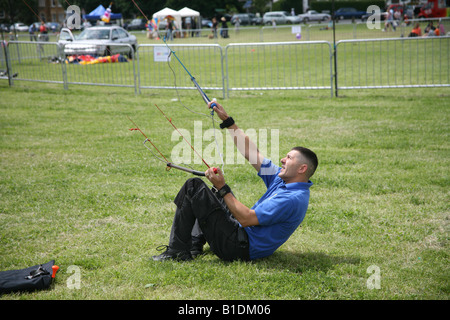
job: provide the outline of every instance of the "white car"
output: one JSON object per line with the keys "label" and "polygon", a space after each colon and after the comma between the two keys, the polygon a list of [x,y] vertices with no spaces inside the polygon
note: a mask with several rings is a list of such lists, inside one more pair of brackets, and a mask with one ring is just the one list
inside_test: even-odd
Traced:
{"label": "white car", "polygon": [[[64,56],[75,55],[86,55],[107,56],[120,53],[132,57],[133,53],[136,49],[137,43],[136,36],[129,34],[124,28],[117,26],[94,26],[96,27],[87,28],[81,32],[78,36],[74,37],[71,31],[67,28],[63,28],[60,33],[58,43],[60,47],[64,46]],[[119,44],[125,44],[122,46]]]}
{"label": "white car", "polygon": [[331,20],[331,16],[329,14],[323,13],[318,13],[317,11],[313,10],[309,10],[304,14],[299,14],[298,16],[301,20],[302,22],[306,23],[310,21],[327,21]]}
{"label": "white car", "polygon": [[29,27],[30,26],[28,26],[23,23],[16,23],[10,27],[11,31],[14,30],[21,32],[25,32],[28,31]]}
{"label": "white car", "polygon": [[301,22],[299,18],[297,16],[293,16],[289,15],[286,11],[274,11],[272,12],[268,12],[264,14],[263,19],[263,24],[266,25],[271,25],[273,21],[276,25],[283,24],[296,24]]}

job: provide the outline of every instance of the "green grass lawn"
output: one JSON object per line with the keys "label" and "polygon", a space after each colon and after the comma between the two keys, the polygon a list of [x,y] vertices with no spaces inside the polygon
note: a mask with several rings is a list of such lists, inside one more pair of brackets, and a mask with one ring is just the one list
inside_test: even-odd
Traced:
{"label": "green grass lawn", "polygon": [[[159,244],[167,244],[175,206],[172,201],[185,180],[192,176],[176,170],[166,171],[164,164],[155,159],[142,144],[143,138],[139,133],[128,131],[132,126],[126,116],[130,116],[167,156],[181,140],[172,138],[173,129],[154,106],[159,105],[179,128],[194,132],[194,123],[201,120],[204,132],[212,127],[210,120],[186,110],[176,100],[176,91],[148,90],[136,96],[131,88],[73,86],[63,91],[61,84],[31,83],[16,81],[12,88],[4,80],[0,84],[0,158],[0,270],[20,269],[54,259],[60,269],[53,289],[39,292],[3,295],[0,299],[223,299],[227,300],[242,299],[449,299],[449,245],[448,241],[449,199],[449,88],[340,91],[340,98],[330,98],[329,90],[307,91],[243,91],[222,102],[242,129],[278,129],[280,157],[297,144],[316,150],[320,165],[314,177],[309,210],[302,225],[273,256],[252,262],[223,262],[206,248],[206,254],[188,263],[149,261]],[[263,193],[266,188],[249,164],[225,164],[226,180],[239,200],[251,207]],[[198,112],[206,107],[196,91],[181,91],[181,101]],[[372,274],[366,271],[372,266],[379,267],[380,289],[368,289],[367,282]],[[80,289],[71,288],[70,266],[80,267]],[[193,164],[197,170],[206,170],[205,165]],[[204,141],[203,149],[211,142]]]}

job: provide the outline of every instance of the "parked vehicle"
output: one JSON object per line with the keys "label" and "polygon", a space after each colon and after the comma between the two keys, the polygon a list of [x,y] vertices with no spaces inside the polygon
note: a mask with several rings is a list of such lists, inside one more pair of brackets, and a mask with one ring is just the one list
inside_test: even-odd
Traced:
{"label": "parked vehicle", "polygon": [[136,36],[129,34],[124,28],[117,26],[97,26],[83,30],[76,38],[68,28],[63,28],[60,33],[58,42],[61,46],[64,45],[64,53],[66,56],[73,55],[111,55],[119,53],[131,56],[131,54],[129,46],[117,46],[114,44],[129,44],[135,51],[137,44]]}
{"label": "parked vehicle", "polygon": [[4,23],[0,24],[0,29],[4,32],[9,32],[10,30],[10,25],[6,24],[2,24]]}
{"label": "parked vehicle", "polygon": [[360,18],[368,12],[364,11],[359,11],[354,8],[341,8],[335,11],[335,16],[336,18],[341,20],[344,19],[362,19]]}
{"label": "parked vehicle", "polygon": [[50,32],[54,33],[59,32],[60,26],[60,24],[55,22],[49,22],[45,24],[47,28],[48,32]]}
{"label": "parked vehicle", "polygon": [[249,14],[253,25],[261,25],[262,23],[262,19],[259,14],[257,15],[256,15],[252,13]]}
{"label": "parked vehicle", "polygon": [[206,18],[203,18],[201,21],[201,27],[211,28],[213,24],[211,20]]}
{"label": "parked vehicle", "polygon": [[418,16],[419,19],[430,18],[434,18],[445,17],[447,16],[447,12],[446,1],[444,0],[428,0],[427,4],[426,4],[421,8],[419,13]]}
{"label": "parked vehicle", "polygon": [[257,25],[262,23],[262,19],[255,16],[257,15],[250,13],[248,14],[237,14],[233,15],[231,19],[231,23],[234,25],[236,24],[236,20],[239,19],[240,21],[240,25]]}
{"label": "parked vehicle", "polygon": [[146,28],[147,21],[144,19],[134,19],[128,24],[127,29],[128,30],[145,30]]}
{"label": "parked vehicle", "polygon": [[288,12],[284,11],[274,11],[272,12],[268,12],[264,14],[263,19],[263,24],[267,25],[271,25],[273,21],[278,25],[283,24],[297,24],[301,22],[301,19],[297,16],[291,16]]}
{"label": "parked vehicle", "polygon": [[331,15],[324,13],[318,13],[317,11],[313,10],[309,10],[304,14],[299,14],[298,16],[302,22],[306,23],[310,21],[328,21],[331,19]]}
{"label": "parked vehicle", "polygon": [[10,27],[11,32],[12,31],[14,30],[20,32],[24,32],[28,31],[29,26],[28,26],[23,23],[16,23]]}
{"label": "parked vehicle", "polygon": [[[375,13],[370,12],[372,13],[367,13],[361,17],[361,21],[364,22],[371,16]],[[382,21],[386,20],[387,14],[387,12],[383,11],[381,11],[380,14],[380,20]]]}

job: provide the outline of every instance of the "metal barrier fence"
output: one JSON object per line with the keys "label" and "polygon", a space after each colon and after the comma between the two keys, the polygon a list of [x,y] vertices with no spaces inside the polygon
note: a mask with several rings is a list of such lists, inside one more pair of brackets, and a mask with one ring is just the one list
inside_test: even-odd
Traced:
{"label": "metal barrier fence", "polygon": [[345,89],[376,88],[435,87],[450,86],[450,37],[420,37],[416,38],[388,39],[358,40],[347,40],[339,41],[336,46],[337,56],[337,85],[336,90]]}
{"label": "metal barrier fence", "polygon": [[[0,57],[0,79],[8,79],[11,86],[16,81],[33,81],[63,84],[66,90],[71,85],[119,86],[133,88],[136,94],[144,89],[196,89],[191,81],[191,73],[203,89],[221,91],[224,98],[229,96],[230,92],[246,90],[288,90],[317,89],[330,90],[332,96],[334,90],[370,88],[441,87],[450,87],[450,37],[432,37],[358,40],[341,40],[336,45],[336,60],[333,66],[333,45],[327,41],[252,43],[239,43],[229,44],[224,48],[216,44],[169,44],[190,73],[186,72],[164,44],[153,45],[149,44],[138,45],[135,54],[127,44],[126,50],[132,56],[127,62],[117,63],[103,63],[83,65],[70,63],[65,59],[64,46],[54,42],[11,41],[7,46],[2,45]],[[9,70],[7,75],[5,69]]]}
{"label": "metal barrier fence", "polygon": [[5,69],[6,67],[6,58],[4,46],[6,45],[5,42],[1,41],[0,44],[0,67],[1,69]]}
{"label": "metal barrier fence", "polygon": [[15,41],[11,41],[8,45],[8,60],[11,73],[15,76],[10,79],[12,82],[17,80],[56,83],[63,83],[63,76],[62,65],[55,60],[52,60],[52,57],[60,57],[59,47],[57,43],[45,42]]}
{"label": "metal barrier fence", "polygon": [[332,61],[332,48],[330,42],[318,41],[316,42],[297,42],[263,43],[233,44],[228,45],[225,50],[227,86],[227,91],[250,90],[270,90],[293,89],[330,89],[332,95],[333,82]]}
{"label": "metal barrier fence", "polygon": [[[100,60],[85,61],[85,63],[78,61],[73,62],[68,59],[64,60],[63,67],[63,73],[65,88],[70,84],[77,85],[111,86],[116,87],[129,87],[134,88],[137,92],[137,77],[135,53],[131,45],[127,44],[110,44],[104,49],[111,53],[110,57],[113,62],[112,64],[107,58],[105,63]],[[64,52],[65,46],[61,46],[61,56],[65,56]],[[117,54],[122,55],[117,62]],[[124,59],[124,56],[127,56],[131,59]]]}
{"label": "metal barrier fence", "polygon": [[[95,63],[99,61],[86,61],[86,66],[82,65],[79,60],[73,62],[66,58],[64,51],[66,45],[51,42],[11,41],[8,45],[9,68],[13,77],[9,78],[13,81],[32,81],[58,83],[63,84],[65,89],[71,84],[132,87],[136,89],[136,76],[135,59],[130,59],[128,63]],[[134,53],[131,46],[127,44],[110,44],[110,49],[113,53],[118,50],[122,52],[128,52],[134,58]]]}
{"label": "metal barrier fence", "polygon": [[[191,77],[182,66],[171,53],[169,48],[163,44],[144,44],[137,47],[138,82],[137,84],[139,92],[143,89],[195,89],[191,81]],[[203,89],[222,91],[223,98],[225,96],[223,53],[222,47],[216,44],[204,45],[200,44],[196,45],[182,44],[169,44],[172,50],[189,71],[191,75],[195,75],[195,79]]]}

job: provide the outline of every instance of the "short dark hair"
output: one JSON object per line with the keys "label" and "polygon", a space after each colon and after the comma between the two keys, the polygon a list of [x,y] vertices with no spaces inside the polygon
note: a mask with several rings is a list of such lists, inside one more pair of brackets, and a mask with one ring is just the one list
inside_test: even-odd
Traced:
{"label": "short dark hair", "polygon": [[307,148],[298,146],[300,147],[295,147],[291,149],[294,150],[298,151],[301,155],[305,157],[308,162],[308,166],[307,173],[309,179],[315,172],[318,166],[318,159],[316,154],[311,150]]}

